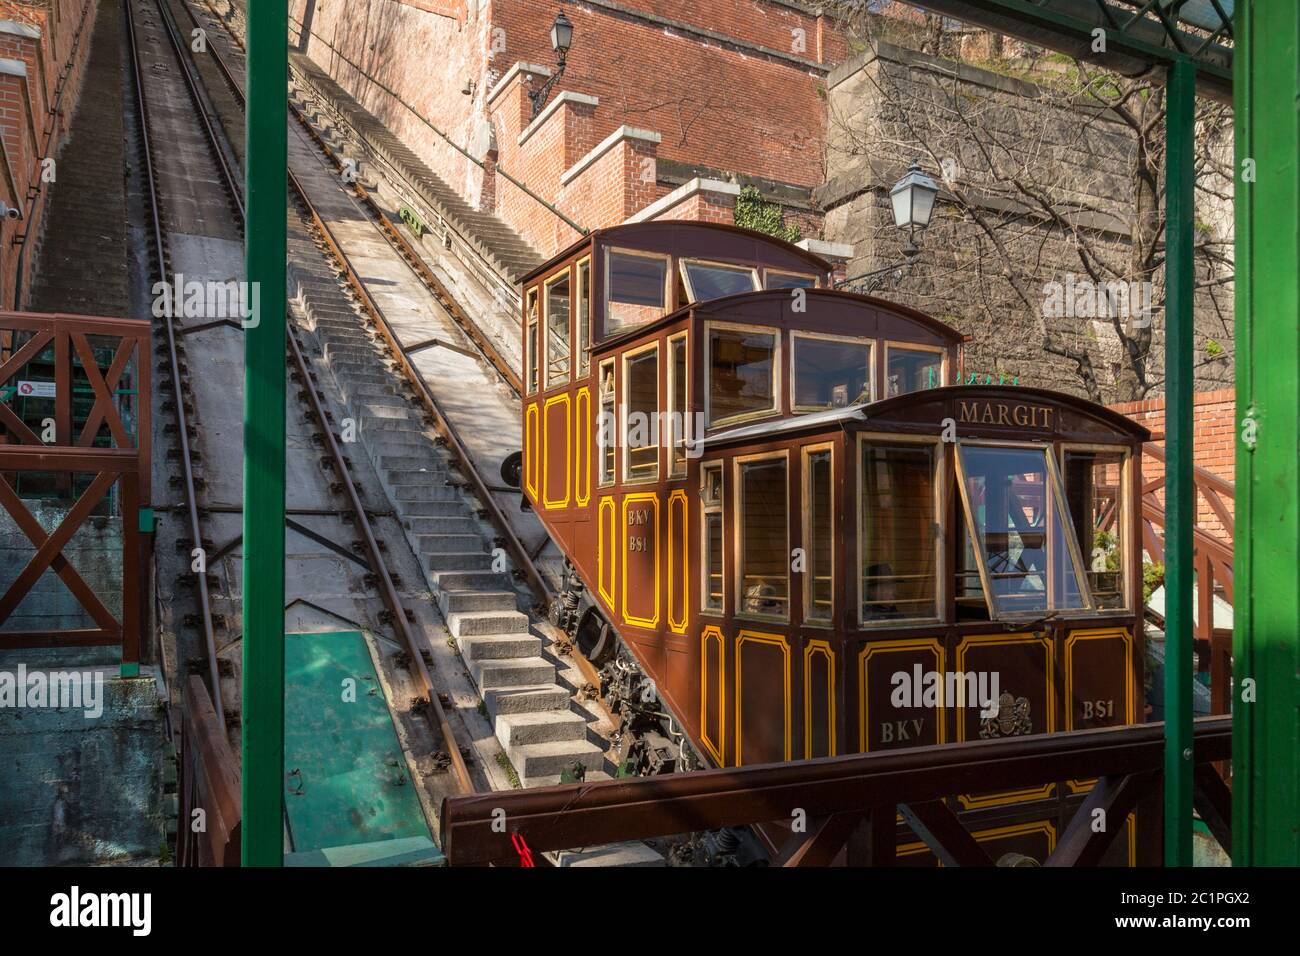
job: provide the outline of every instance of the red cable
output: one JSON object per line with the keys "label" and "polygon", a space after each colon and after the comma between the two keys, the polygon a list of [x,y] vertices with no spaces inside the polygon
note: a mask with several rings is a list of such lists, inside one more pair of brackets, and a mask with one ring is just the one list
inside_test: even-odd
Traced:
{"label": "red cable", "polygon": [[513,833],[511,836],[513,846],[519,857],[521,867],[534,867],[534,864],[531,851],[521,834]]}

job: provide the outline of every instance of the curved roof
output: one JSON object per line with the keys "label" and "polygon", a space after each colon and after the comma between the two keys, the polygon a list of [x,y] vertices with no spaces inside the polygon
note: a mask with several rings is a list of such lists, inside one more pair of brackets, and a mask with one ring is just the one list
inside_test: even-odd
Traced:
{"label": "curved roof", "polygon": [[656,219],[642,222],[628,222],[613,226],[593,230],[587,235],[573,243],[522,277],[520,283],[526,283],[551,270],[557,262],[566,258],[593,241],[616,241],[624,234],[662,228],[666,232],[685,228],[693,230],[726,232],[777,248],[806,261],[820,273],[829,273],[832,265],[825,259],[782,239],[734,225],[693,220],[676,219],[660,220]]}
{"label": "curved roof", "polygon": [[978,399],[1004,399],[1009,395],[1057,404],[1097,420],[1114,429],[1146,442],[1150,437],[1150,431],[1134,420],[1105,406],[1071,394],[1028,386],[975,385],[944,386],[892,397],[861,406],[867,420],[887,416],[890,412],[916,404],[921,400],[943,401],[958,397]]}
{"label": "curved roof", "polygon": [[[653,321],[627,330],[597,343],[594,350],[603,351],[608,347],[639,336],[676,321],[692,310],[702,314],[724,312],[733,307],[754,303],[790,299],[792,291],[787,288],[743,292],[690,303]],[[829,288],[808,288],[803,290],[811,300],[824,299],[842,304],[855,302],[863,306],[900,316],[916,323],[951,345],[959,344],[965,339],[964,335],[941,321],[915,309],[875,297]]]}

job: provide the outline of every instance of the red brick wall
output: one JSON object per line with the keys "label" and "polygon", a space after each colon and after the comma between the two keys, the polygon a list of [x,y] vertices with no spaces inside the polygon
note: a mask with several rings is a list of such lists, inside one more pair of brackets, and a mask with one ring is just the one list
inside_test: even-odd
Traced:
{"label": "red brick wall", "polygon": [[[1229,483],[1234,482],[1235,452],[1235,390],[1228,389],[1197,394],[1194,398],[1194,464]],[[1165,419],[1165,402],[1163,397],[1109,406],[1114,410],[1124,414],[1150,429],[1162,445]],[[1226,535],[1226,531],[1208,504],[1198,495],[1197,522],[1212,533]],[[1162,462],[1147,456],[1143,459],[1143,482],[1163,476],[1164,467]],[[1225,504],[1232,510],[1232,501],[1225,500]],[[1163,501],[1163,492],[1157,496]]]}
{"label": "red brick wall", "polygon": [[[495,210],[548,255],[568,244],[578,233],[517,187],[454,151],[430,125],[464,148],[485,141],[488,123],[495,134],[497,156],[476,153],[478,158],[507,172],[587,228],[607,225],[621,207],[633,212],[671,189],[644,180],[644,166],[620,184],[611,179],[607,164],[594,164],[583,176],[600,174],[603,184],[558,182],[562,171],[622,125],[658,133],[655,157],[805,187],[821,184],[825,110],[820,94],[828,69],[846,55],[843,39],[830,28],[831,20],[776,0],[602,0],[562,6],[575,29],[566,72],[550,95],[571,91],[599,98],[594,110],[565,109],[561,130],[556,117],[521,147],[517,135],[528,124],[530,103],[524,93],[545,77],[520,77],[489,104],[487,99],[516,62],[555,67],[548,33],[559,5],[553,0],[486,0],[477,4],[444,0],[370,0],[363,12],[342,0],[291,0],[290,15],[298,21],[310,10],[310,32],[302,48],[471,203]],[[797,216],[807,235],[820,235],[820,217],[805,213]],[[631,148],[644,161],[649,143]],[[290,30],[295,42],[302,27]]]}
{"label": "red brick wall", "polygon": [[[27,76],[0,75],[0,137],[4,140],[14,186],[0,173],[0,196],[8,207],[19,207],[27,216],[30,191],[41,187],[41,156],[57,154],[77,102],[97,7],[97,0],[48,0],[43,4],[0,1],[0,20],[14,21],[40,30],[39,38],[0,32],[0,57],[25,63]],[[32,219],[0,221],[0,307],[19,307],[13,300],[21,248],[14,241],[15,236],[28,235],[27,250],[22,256],[23,288],[28,288],[35,259],[34,242],[39,235],[44,203],[37,201]],[[59,94],[59,76],[66,73],[58,114],[52,117],[49,112]]]}

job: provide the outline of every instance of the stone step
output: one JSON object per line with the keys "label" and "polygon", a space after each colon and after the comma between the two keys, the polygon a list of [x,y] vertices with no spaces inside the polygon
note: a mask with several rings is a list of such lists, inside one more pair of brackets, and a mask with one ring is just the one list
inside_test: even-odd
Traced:
{"label": "stone step", "polygon": [[567,707],[570,695],[567,689],[554,684],[545,685],[481,689],[481,694],[490,717],[495,720],[502,715],[552,711]]}
{"label": "stone step", "polygon": [[419,535],[418,539],[421,554],[434,554],[450,552],[459,553],[476,553],[474,549],[483,547],[483,539],[478,533],[452,533],[444,534]]}
{"label": "stone step", "polygon": [[431,573],[450,571],[486,571],[492,567],[492,555],[485,552],[439,552],[437,553],[422,553],[420,557],[425,569]]}
{"label": "stone step", "polygon": [[460,612],[477,611],[492,611],[513,610],[517,609],[517,598],[514,592],[509,591],[473,590],[440,590],[437,595],[438,603],[444,615]]}
{"label": "stone step", "polygon": [[438,455],[431,446],[425,454],[407,454],[385,455],[380,456],[379,463],[380,467],[391,475],[395,472],[414,471],[445,472],[446,468],[442,465]]}
{"label": "stone step", "polygon": [[529,630],[529,616],[521,612],[511,610],[507,611],[472,611],[454,612],[447,617],[448,627],[452,634],[458,638],[484,635],[504,635],[527,634]]}
{"label": "stone step", "polygon": [[460,500],[456,489],[440,483],[436,484],[408,485],[394,490],[394,502],[400,505],[404,503],[429,502],[453,500]]}
{"label": "stone step", "polygon": [[[529,777],[527,786],[531,788],[559,785],[566,782],[561,774]],[[602,770],[588,770],[584,777],[584,782],[595,782],[613,779],[609,774]],[[548,858],[552,855],[547,853]]]}
{"label": "stone step", "polygon": [[571,740],[519,745],[505,749],[524,786],[535,786],[534,779],[538,777],[561,774],[580,762],[588,771],[600,769],[604,763],[604,751],[599,747],[585,740]]}
{"label": "stone step", "polygon": [[448,469],[437,467],[421,467],[423,468],[392,469],[386,470],[385,475],[388,485],[395,489],[406,487],[432,485],[445,487],[450,475]]}
{"label": "stone step", "polygon": [[567,741],[585,741],[587,721],[580,715],[567,710],[525,713],[499,716],[495,722],[495,732],[498,739],[507,751],[529,745]]}
{"label": "stone step", "polygon": [[492,590],[505,590],[513,587],[513,579],[509,573],[471,570],[445,570],[431,573],[430,577],[439,588],[453,590],[475,589]]}
{"label": "stone step", "polygon": [[409,503],[409,509],[405,507],[400,508],[406,521],[418,522],[423,518],[440,519],[451,517],[462,518],[468,516],[468,509],[462,500],[415,502]]}
{"label": "stone step", "polygon": [[553,684],[555,680],[555,666],[540,657],[513,659],[486,659],[469,662],[471,673],[482,694],[491,689],[515,688],[541,684]]}
{"label": "stone step", "polygon": [[438,536],[449,534],[478,533],[479,529],[478,524],[475,519],[469,516],[467,508],[463,516],[445,517],[428,517],[408,518],[405,525],[417,538],[417,545],[421,543],[419,540],[423,535]]}
{"label": "stone step", "polygon": [[[557,868],[588,867],[664,868],[668,865],[666,860],[658,851],[639,841],[587,847],[580,850],[566,850],[544,854]],[[585,779],[589,781],[594,780],[595,774],[589,771]]]}
{"label": "stone step", "polygon": [[463,657],[467,660],[500,660],[539,657],[542,649],[542,639],[524,632],[515,634],[494,634],[462,637],[457,640]]}

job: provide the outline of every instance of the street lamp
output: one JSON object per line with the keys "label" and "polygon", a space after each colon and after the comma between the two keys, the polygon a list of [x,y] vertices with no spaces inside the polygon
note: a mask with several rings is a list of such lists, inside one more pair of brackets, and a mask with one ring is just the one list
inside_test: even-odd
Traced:
{"label": "street lamp", "polygon": [[541,111],[552,88],[565,71],[567,54],[572,44],[573,26],[561,10],[553,22],[550,33],[552,47],[557,55],[557,68],[551,77],[538,89],[528,94],[532,104],[530,119],[535,119]]}
{"label": "street lamp", "polygon": [[836,283],[836,288],[867,294],[878,289],[891,274],[896,282],[914,263],[920,252],[915,240],[917,231],[924,231],[930,223],[939,189],[935,181],[923,172],[918,162],[914,161],[906,173],[890,190],[891,210],[895,226],[908,232],[907,243],[903,250],[904,260]]}

